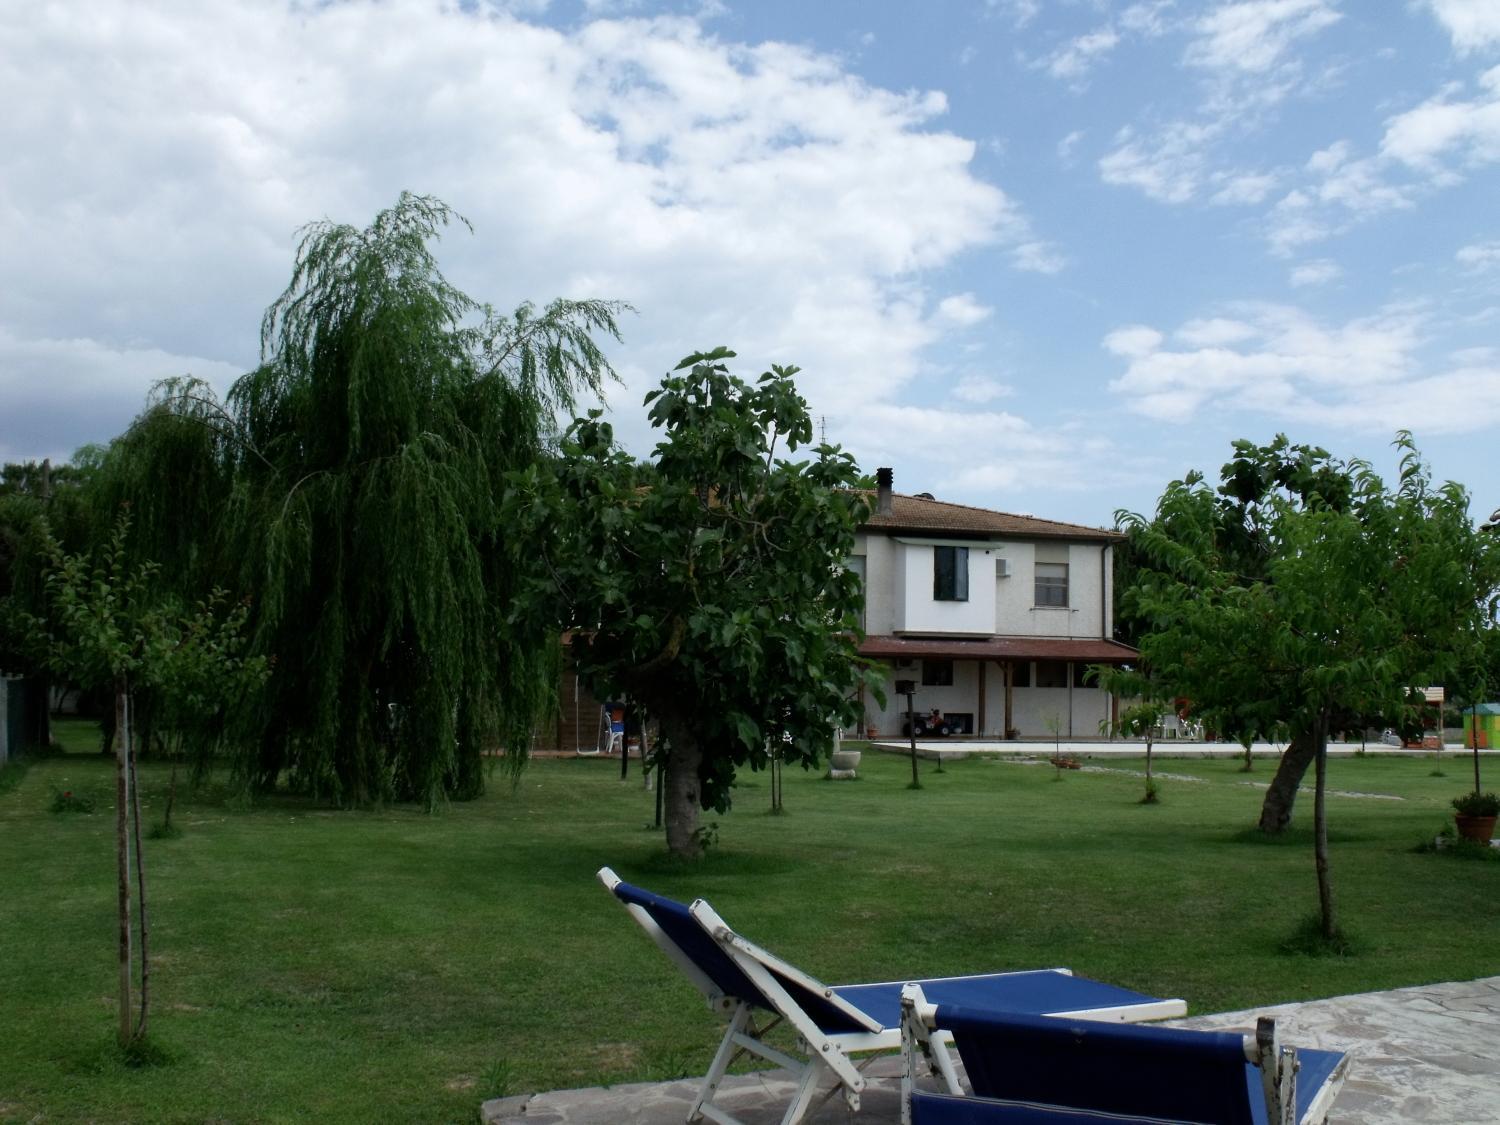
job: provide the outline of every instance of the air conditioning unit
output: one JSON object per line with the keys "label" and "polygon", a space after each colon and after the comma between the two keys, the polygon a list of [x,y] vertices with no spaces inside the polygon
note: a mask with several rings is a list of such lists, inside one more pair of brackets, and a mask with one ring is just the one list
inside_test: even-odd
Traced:
{"label": "air conditioning unit", "polygon": [[915,659],[909,658],[898,658],[895,663],[895,668],[899,670],[904,670],[915,669],[918,663]]}
{"label": "air conditioning unit", "polygon": [[1010,574],[1009,560],[1005,558],[996,558],[995,563],[996,578],[1008,578]]}

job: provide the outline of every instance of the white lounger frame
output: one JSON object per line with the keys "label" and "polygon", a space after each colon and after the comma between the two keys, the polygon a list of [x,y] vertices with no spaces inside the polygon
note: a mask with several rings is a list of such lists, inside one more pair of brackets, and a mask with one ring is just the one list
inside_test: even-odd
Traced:
{"label": "white lounger frame", "polygon": [[[727,1070],[744,1053],[753,1054],[790,1071],[798,1087],[780,1125],[796,1125],[814,1107],[841,1090],[850,1111],[857,1111],[866,1082],[860,1068],[871,1060],[856,1064],[851,1055],[894,1051],[902,1046],[902,1024],[885,1027],[811,976],[739,935],[701,898],[688,907],[693,918],[776,1008],[776,1016],[763,1026],[755,1025],[755,1006],[739,997],[725,996],[699,966],[676,945],[642,906],[623,904],[663,952],[704,995],[711,1009],[728,1021],[728,1027],[687,1117],[689,1123],[703,1117],[722,1125],[744,1124],[713,1102]],[[1073,1018],[1125,1022],[1172,1018],[1187,1014],[1184,1001],[1174,999],[1138,1004],[1055,1013]],[[777,978],[793,982],[820,996],[862,1030],[830,1033],[822,1030]],[[765,1042],[763,1037],[785,1020],[797,1034],[797,1049],[807,1056],[799,1059]],[[612,893],[622,880],[607,866],[597,876]],[[816,1094],[826,1080],[831,1086],[821,1099]],[[944,1077],[956,1086],[950,1063]],[[1069,969],[1055,969],[1061,974],[1072,975]]]}

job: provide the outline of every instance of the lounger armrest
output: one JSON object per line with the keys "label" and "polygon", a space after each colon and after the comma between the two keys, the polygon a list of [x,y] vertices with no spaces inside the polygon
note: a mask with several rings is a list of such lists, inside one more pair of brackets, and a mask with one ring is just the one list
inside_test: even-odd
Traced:
{"label": "lounger armrest", "polygon": [[908,982],[901,990],[901,1035],[903,1067],[903,1113],[910,1104],[910,1094],[916,1090],[918,1056],[925,1058],[929,1072],[941,1078],[949,1094],[961,1096],[963,1092],[949,1048],[952,1039],[947,1033],[934,1030],[937,1007],[927,1001],[920,984]]}
{"label": "lounger armrest", "polygon": [[1296,1076],[1298,1068],[1296,1048],[1280,1046],[1273,1017],[1259,1017],[1254,1036],[1246,1036],[1247,1054],[1253,1053],[1250,1060],[1259,1067],[1268,1125],[1296,1125],[1297,1105]]}

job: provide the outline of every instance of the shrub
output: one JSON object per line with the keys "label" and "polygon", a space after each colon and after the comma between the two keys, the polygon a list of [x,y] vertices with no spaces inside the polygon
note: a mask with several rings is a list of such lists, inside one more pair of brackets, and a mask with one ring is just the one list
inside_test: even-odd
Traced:
{"label": "shrub", "polygon": [[77,813],[88,814],[94,812],[94,804],[92,799],[78,794],[71,790],[54,790],[54,794],[50,809],[54,813]]}
{"label": "shrub", "polygon": [[1493,792],[1480,792],[1476,790],[1453,799],[1451,804],[1459,815],[1473,817],[1489,817],[1500,816],[1500,796]]}

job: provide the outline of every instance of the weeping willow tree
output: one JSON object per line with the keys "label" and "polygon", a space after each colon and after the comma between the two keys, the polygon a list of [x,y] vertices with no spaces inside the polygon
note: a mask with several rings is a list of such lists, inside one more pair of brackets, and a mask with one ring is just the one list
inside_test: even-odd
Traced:
{"label": "weeping willow tree", "polygon": [[515,626],[507,617],[517,573],[530,553],[498,519],[505,474],[545,456],[559,415],[614,375],[594,336],[618,337],[619,302],[559,300],[540,310],[526,303],[508,317],[470,298],[443,278],[429,245],[450,222],[467,223],[436,199],[405,194],[366,229],[324,221],[304,229],[290,284],[264,315],[260,366],[236,381],[222,405],[200,381],[162,383],[150,407],[113,451],[115,477],[142,510],[143,548],[180,565],[180,574],[234,571],[232,586],[252,595],[254,645],[275,664],[239,761],[251,781],[266,788],[285,776],[294,787],[348,804],[474,796],[484,787],[484,751],[498,745],[518,767],[535,723],[552,699],[558,647],[555,631]]}

